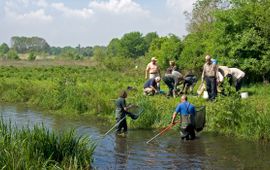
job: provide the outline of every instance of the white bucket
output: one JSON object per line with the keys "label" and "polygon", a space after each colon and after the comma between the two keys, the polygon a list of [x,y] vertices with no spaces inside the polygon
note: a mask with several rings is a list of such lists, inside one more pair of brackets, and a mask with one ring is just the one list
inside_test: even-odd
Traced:
{"label": "white bucket", "polygon": [[208,99],[209,97],[208,92],[206,91],[203,92],[203,97],[204,99]]}
{"label": "white bucket", "polygon": [[244,99],[248,98],[248,92],[244,92],[240,93],[242,99]]}

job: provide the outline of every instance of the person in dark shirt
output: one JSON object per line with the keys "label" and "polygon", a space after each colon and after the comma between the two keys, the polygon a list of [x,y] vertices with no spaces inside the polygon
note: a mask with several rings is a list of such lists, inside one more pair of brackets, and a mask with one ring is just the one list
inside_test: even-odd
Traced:
{"label": "person in dark shirt", "polygon": [[172,71],[171,73],[166,73],[164,77],[163,78],[164,83],[166,84],[169,90],[167,96],[171,96],[176,97],[177,86],[182,82],[183,78],[182,74],[180,72],[176,71]]}
{"label": "person in dark shirt", "polygon": [[189,89],[191,93],[193,93],[193,89],[197,81],[197,77],[196,76],[192,74],[189,74],[185,76],[184,79],[183,87],[181,91],[182,93],[187,94],[188,92]]}
{"label": "person in dark shirt", "polygon": [[157,85],[160,81],[160,77],[154,77],[156,78],[152,78],[148,80],[147,81],[144,85],[144,94],[147,95],[153,95],[157,93],[159,93],[158,85]]}
{"label": "person in dark shirt", "polygon": [[132,114],[128,112],[128,109],[132,107],[132,105],[128,105],[127,107],[126,103],[127,93],[124,89],[122,92],[121,90],[119,97],[116,101],[116,119],[117,123],[119,123],[117,127],[117,132],[118,134],[122,133],[122,130],[123,128],[123,132],[127,132],[127,128],[126,115],[130,115]]}

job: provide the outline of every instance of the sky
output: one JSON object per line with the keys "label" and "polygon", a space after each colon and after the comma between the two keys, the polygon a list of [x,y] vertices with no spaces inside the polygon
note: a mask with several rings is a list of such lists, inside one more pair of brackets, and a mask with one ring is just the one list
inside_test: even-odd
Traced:
{"label": "sky", "polygon": [[36,36],[44,38],[51,46],[72,46],[74,47],[79,45],[83,46],[108,45],[111,39],[116,38],[120,38],[126,33],[134,31],[139,31],[144,35],[150,32],[156,32],[161,36],[165,36],[171,33],[181,37],[187,34],[186,27],[187,20],[183,12],[185,11],[192,12],[193,3],[197,0],[0,0],[0,43],[6,42],[9,46],[11,36],[25,36],[29,37]]}

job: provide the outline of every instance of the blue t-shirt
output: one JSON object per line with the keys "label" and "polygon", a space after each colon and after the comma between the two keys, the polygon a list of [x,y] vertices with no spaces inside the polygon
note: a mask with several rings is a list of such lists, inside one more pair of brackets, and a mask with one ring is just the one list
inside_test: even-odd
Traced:
{"label": "blue t-shirt", "polygon": [[145,88],[153,86],[155,89],[157,85],[157,84],[155,80],[155,78],[153,78],[149,79],[144,85],[144,89]]}
{"label": "blue t-shirt", "polygon": [[179,104],[178,105],[176,108],[175,112],[181,115],[185,115],[192,114],[194,117],[196,112],[194,105],[193,107],[193,105],[186,101],[184,102],[183,102]]}

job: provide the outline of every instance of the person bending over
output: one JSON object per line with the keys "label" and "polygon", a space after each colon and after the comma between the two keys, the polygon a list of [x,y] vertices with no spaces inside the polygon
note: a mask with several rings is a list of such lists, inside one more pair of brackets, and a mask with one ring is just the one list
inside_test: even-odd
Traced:
{"label": "person bending over", "polygon": [[155,77],[157,78],[152,78],[148,80],[147,81],[144,85],[144,95],[153,95],[159,93],[158,84],[160,81],[160,77]]}

